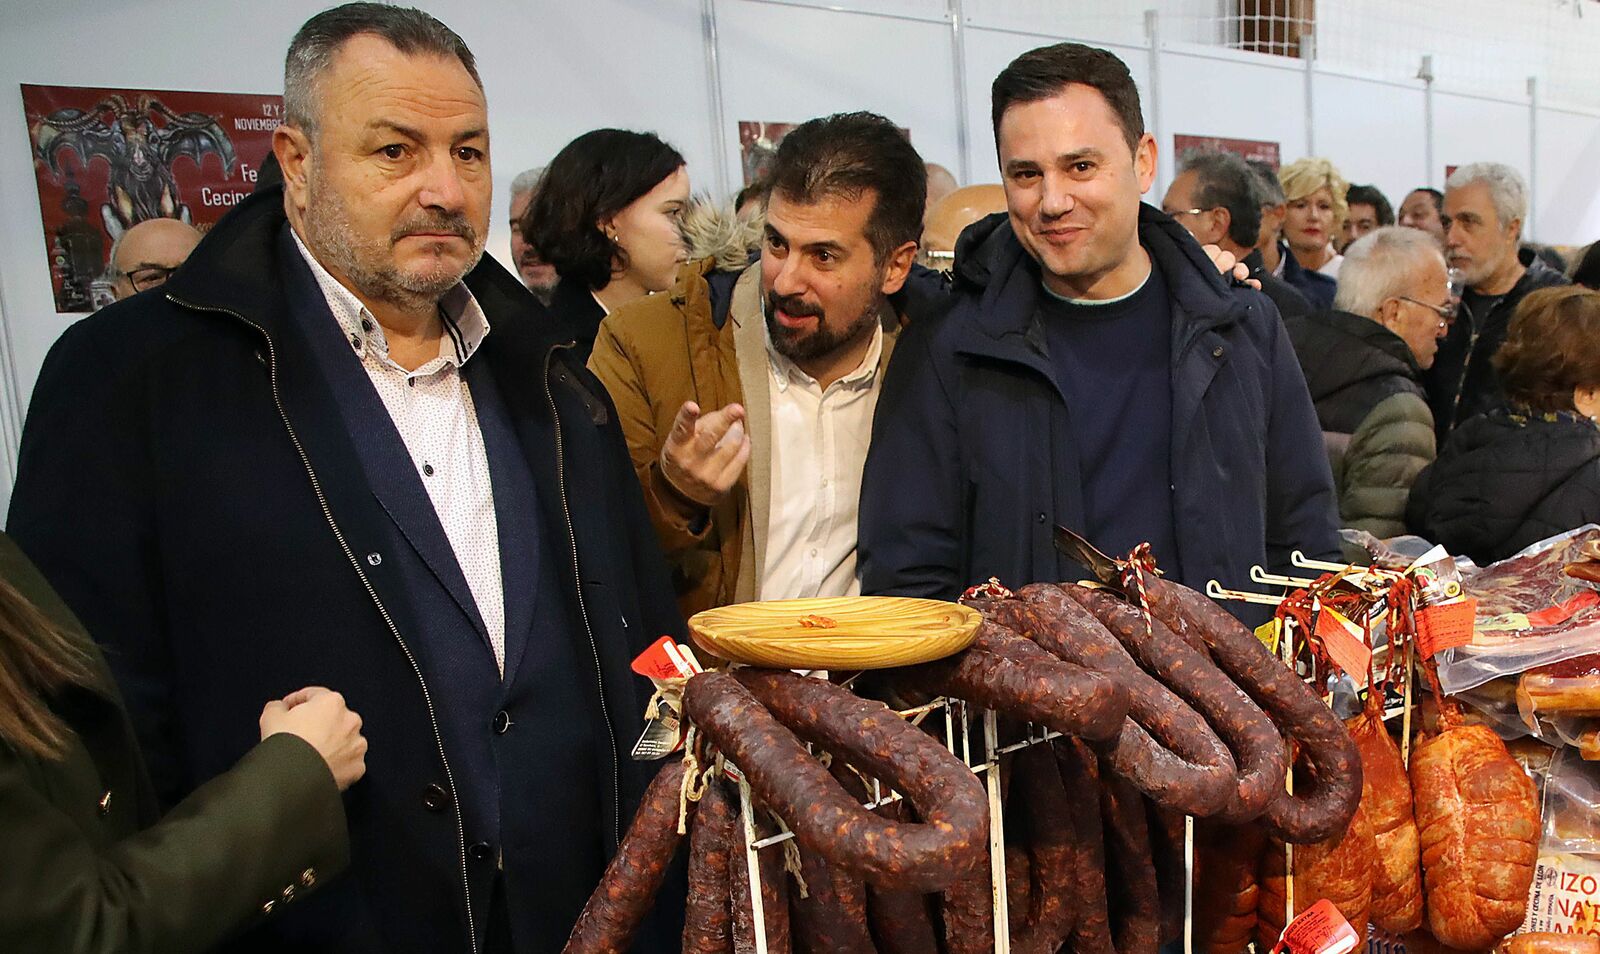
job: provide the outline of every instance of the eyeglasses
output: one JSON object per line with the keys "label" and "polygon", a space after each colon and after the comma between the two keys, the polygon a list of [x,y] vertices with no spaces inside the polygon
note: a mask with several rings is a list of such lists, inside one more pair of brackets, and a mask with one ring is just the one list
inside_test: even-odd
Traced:
{"label": "eyeglasses", "polygon": [[136,269],[127,273],[128,279],[135,291],[144,291],[164,284],[177,269],[176,267],[150,266]]}
{"label": "eyeglasses", "polygon": [[1400,300],[1412,303],[1428,309],[1436,313],[1439,317],[1442,325],[1447,325],[1454,320],[1456,313],[1456,306],[1453,300],[1450,305],[1434,305],[1406,296],[1396,296]]}
{"label": "eyeglasses", "polygon": [[1168,216],[1186,215],[1198,215],[1211,210],[1202,208],[1190,208],[1192,209],[1174,210],[1162,209]]}

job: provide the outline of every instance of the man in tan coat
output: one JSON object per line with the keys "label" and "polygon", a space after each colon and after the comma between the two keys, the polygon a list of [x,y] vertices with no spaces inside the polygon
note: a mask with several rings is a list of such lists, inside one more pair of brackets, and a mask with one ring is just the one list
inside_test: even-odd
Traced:
{"label": "man in tan coat", "polygon": [[602,322],[589,366],[613,397],[656,531],[672,566],[681,609],[685,615],[735,601],[858,594],[854,547],[860,479],[882,377],[901,317],[889,299],[904,286],[916,253],[925,196],[923,160],[890,121],[870,113],[851,113],[813,120],[790,132],[777,152],[758,262],[735,272],[727,259],[705,258],[684,267],[674,288],[619,309]]}

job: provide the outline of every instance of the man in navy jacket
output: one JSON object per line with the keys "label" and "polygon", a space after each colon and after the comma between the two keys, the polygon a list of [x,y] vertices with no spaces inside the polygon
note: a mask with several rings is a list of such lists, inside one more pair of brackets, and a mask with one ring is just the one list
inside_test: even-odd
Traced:
{"label": "man in navy jacket", "polygon": [[1191,585],[1245,583],[1251,564],[1284,567],[1293,548],[1330,558],[1338,556],[1337,513],[1318,423],[1293,350],[1274,306],[1263,294],[1223,279],[1185,229],[1139,200],[1155,176],[1155,141],[1143,129],[1136,89],[1124,65],[1108,52],[1062,43],[1019,56],[994,82],[993,121],[1009,211],[971,225],[958,242],[954,291],[949,310],[905,330],[878,407],[862,492],[860,542],[864,592],[949,598],[993,575],[1008,586],[1078,577],[1085,572],[1053,549],[1052,528],[1061,523],[1114,556],[1149,541],[1168,576]]}
{"label": "man in navy jacket", "polygon": [[273,141],[285,183],[257,193],[220,221],[165,287],[121,302],[71,327],[50,352],[33,397],[8,529],[101,642],[130,706],[159,791],[170,800],[224,770],[256,741],[251,726],[258,702],[307,684],[337,688],[365,718],[369,772],[346,796],[353,860],[347,875],[313,896],[262,899],[263,922],[231,949],[333,952],[558,951],[618,843],[654,767],[628,758],[649,687],[628,666],[649,641],[682,626],[610,401],[518,280],[481,253],[489,209],[486,109],[471,55],[453,32],[418,10],[354,3],[313,17],[290,46],[285,123]]}

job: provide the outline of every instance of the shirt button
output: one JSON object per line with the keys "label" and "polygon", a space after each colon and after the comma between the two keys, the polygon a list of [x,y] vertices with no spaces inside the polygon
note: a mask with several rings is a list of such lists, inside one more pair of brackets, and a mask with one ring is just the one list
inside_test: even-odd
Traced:
{"label": "shirt button", "polygon": [[270,915],[277,904],[274,900],[269,900],[263,904],[261,910],[264,915]]}
{"label": "shirt button", "polygon": [[375,567],[381,565],[382,561],[381,553],[373,552],[366,555],[366,559],[369,565]]}
{"label": "shirt button", "polygon": [[434,476],[434,469],[431,464],[425,463],[423,469],[424,474],[427,476]]}
{"label": "shirt button", "polygon": [[492,723],[492,728],[495,734],[505,734],[512,725],[512,721],[507,711],[501,709],[494,717]]}
{"label": "shirt button", "polygon": [[1042,525],[1046,523],[1048,519],[1046,513],[1040,511],[1036,516],[1037,522]]}
{"label": "shirt button", "polygon": [[488,842],[479,842],[472,845],[468,848],[468,853],[469,857],[476,861],[486,861],[491,859],[493,855],[493,848]]}
{"label": "shirt button", "polygon": [[818,556],[819,551],[815,548],[810,550],[810,556],[814,557]]}
{"label": "shirt button", "polygon": [[360,337],[352,334],[350,339],[353,349],[359,351],[361,346]]}
{"label": "shirt button", "polygon": [[361,321],[361,326],[364,331],[369,333],[373,330],[371,322],[367,319],[363,318]]}
{"label": "shirt button", "polygon": [[431,783],[425,789],[423,795],[423,804],[428,811],[438,812],[444,811],[449,805],[449,795],[443,787],[436,783]]}
{"label": "shirt button", "polygon": [[312,868],[306,868],[300,875],[299,881],[302,887],[309,889],[315,885],[316,881],[316,871]]}
{"label": "shirt button", "polygon": [[107,790],[97,802],[98,811],[101,816],[105,816],[109,814],[111,808],[112,790]]}

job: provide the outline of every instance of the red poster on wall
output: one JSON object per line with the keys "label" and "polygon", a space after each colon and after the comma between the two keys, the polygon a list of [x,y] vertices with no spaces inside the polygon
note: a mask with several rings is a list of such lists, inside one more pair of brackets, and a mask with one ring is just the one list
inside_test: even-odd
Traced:
{"label": "red poster on wall", "polygon": [[1231,152],[1247,160],[1258,160],[1266,163],[1275,170],[1280,167],[1280,145],[1275,142],[1180,134],[1174,135],[1174,154],[1179,159],[1190,150]]}
{"label": "red poster on wall", "polygon": [[[767,179],[779,145],[784,137],[800,123],[790,122],[771,122],[739,121],[737,125],[740,149],[742,177],[744,186]],[[910,140],[912,134],[908,128],[900,127],[900,131]]]}
{"label": "red poster on wall", "polygon": [[204,232],[253,190],[260,164],[268,155],[272,133],[282,118],[282,96],[268,95],[22,85],[21,90],[33,154],[44,235],[58,313],[88,312],[104,303],[110,285],[103,279],[112,245],[125,230],[148,218],[180,218]]}

